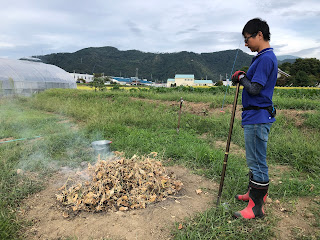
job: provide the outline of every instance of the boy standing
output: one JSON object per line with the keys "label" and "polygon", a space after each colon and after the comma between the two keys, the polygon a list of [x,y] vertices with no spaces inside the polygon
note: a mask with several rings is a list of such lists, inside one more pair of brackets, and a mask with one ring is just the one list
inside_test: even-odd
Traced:
{"label": "boy standing", "polygon": [[253,59],[247,73],[240,71],[235,72],[232,77],[233,83],[240,83],[244,88],[242,94],[242,102],[243,106],[242,121],[244,132],[247,164],[249,168],[249,183],[248,192],[243,195],[236,195],[236,200],[249,201],[248,206],[241,211],[235,212],[234,216],[238,218],[244,218],[249,219],[264,216],[263,204],[267,198],[269,183],[268,167],[266,161],[267,142],[270,129],[272,124],[275,120],[275,111],[273,107],[272,97],[277,78],[278,69],[277,60],[272,48],[270,48],[270,36],[269,27],[267,23],[259,18],[255,18],[247,22],[243,29],[242,34],[244,38],[245,44],[252,52],[259,52]]}

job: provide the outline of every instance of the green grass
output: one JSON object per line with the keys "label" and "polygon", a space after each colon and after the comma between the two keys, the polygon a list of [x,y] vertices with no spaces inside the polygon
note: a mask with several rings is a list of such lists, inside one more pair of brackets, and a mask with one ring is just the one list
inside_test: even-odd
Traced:
{"label": "green grass", "polygon": [[[16,221],[14,210],[19,206],[21,199],[41,188],[41,183],[16,174],[16,168],[41,174],[53,172],[61,166],[77,166],[83,161],[92,161],[92,156],[88,149],[90,141],[104,139],[112,140],[112,149],[125,152],[126,156],[130,157],[134,154],[141,155],[156,151],[170,164],[184,165],[197,173],[219,182],[224,151],[213,147],[212,142],[218,140],[226,141],[229,127],[230,113],[208,116],[199,116],[184,112],[181,119],[180,134],[176,133],[180,96],[187,101],[210,103],[212,107],[220,107],[224,98],[225,89],[206,91],[182,89],[178,91],[150,90],[127,91],[111,90],[104,92],[97,92],[74,90],[50,90],[30,98],[22,98],[14,100],[14,106],[4,99],[0,109],[1,121],[0,128],[1,138],[30,138],[42,135],[41,139],[14,142],[0,145],[0,165],[1,169],[0,204],[0,227],[2,238],[17,238],[21,223]],[[319,113],[319,92],[309,94],[303,90],[303,99],[294,96],[295,92],[276,94],[274,99],[282,109],[314,109],[315,114],[304,114],[305,122],[299,127],[280,113],[272,127],[269,142],[268,160],[272,165],[285,164],[291,166],[293,170],[280,176],[283,184],[275,184],[270,187],[270,197],[280,199],[307,196],[316,196],[320,194],[320,185],[318,178],[320,173],[319,144],[320,139],[319,128]],[[215,207],[186,221],[183,229],[175,232],[176,239],[270,239],[277,220],[269,214],[264,220],[252,221],[241,221],[232,219],[232,212],[241,208],[243,204],[235,202],[234,195],[245,190],[247,183],[247,170],[244,158],[234,155],[231,148],[222,199],[230,204],[230,211]],[[232,141],[243,148],[243,131],[240,120],[235,119]],[[178,104],[172,106],[163,104],[147,102],[143,99],[174,101]],[[61,121],[70,117],[79,124],[79,130],[72,130],[72,123],[61,123]],[[226,104],[232,104],[234,89],[229,89],[226,98]],[[207,138],[199,138],[205,133]],[[134,101],[132,97],[141,99]]]}
{"label": "green grass", "polygon": [[184,228],[180,230],[176,230],[174,233],[176,237],[174,238],[179,240],[186,239],[190,239],[194,240],[201,239],[226,239],[230,240],[235,239],[268,239],[274,237],[273,229],[275,222],[270,216],[266,217],[262,220],[260,219],[253,221],[242,221],[236,220],[231,217],[231,212],[234,208],[227,211],[222,207],[217,208],[212,208],[209,210],[196,216],[190,221],[184,224]]}
{"label": "green grass", "polygon": [[[85,140],[83,133],[70,131],[70,124],[58,124],[59,119],[55,115],[47,114],[41,111],[25,108],[17,104],[13,104],[11,99],[0,105],[0,139],[7,138],[24,139],[19,141],[14,141],[0,144],[0,239],[14,239],[18,237],[17,233],[20,229],[23,223],[17,220],[15,214],[15,210],[19,207],[20,201],[29,195],[38,191],[42,188],[42,183],[41,178],[51,173],[61,166],[78,166],[81,161],[91,160],[90,153],[84,150],[89,144],[89,140]],[[17,169],[21,169],[26,172],[36,173],[39,174],[39,178],[34,178],[33,174],[17,175]],[[34,138],[34,136],[41,136],[41,138]]]}

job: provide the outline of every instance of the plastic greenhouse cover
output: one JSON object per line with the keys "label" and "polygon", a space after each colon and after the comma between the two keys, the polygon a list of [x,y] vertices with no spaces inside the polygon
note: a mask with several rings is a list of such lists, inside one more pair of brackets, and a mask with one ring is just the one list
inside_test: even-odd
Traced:
{"label": "plastic greenhouse cover", "polygon": [[14,93],[28,95],[37,92],[42,91],[49,88],[76,88],[76,84],[74,80],[71,75],[62,69],[56,66],[39,62],[35,62],[19,60],[5,59],[0,59],[0,96],[3,95],[14,94]]}

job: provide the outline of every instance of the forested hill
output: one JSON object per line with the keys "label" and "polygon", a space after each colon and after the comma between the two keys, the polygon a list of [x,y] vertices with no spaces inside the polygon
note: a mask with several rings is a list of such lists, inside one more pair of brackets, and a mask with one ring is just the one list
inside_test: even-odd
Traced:
{"label": "forested hill", "polygon": [[[174,78],[174,74],[194,74],[196,79],[211,79],[216,81],[220,79],[220,73],[224,79],[226,74],[230,75],[237,51],[238,50],[230,50],[200,54],[192,52],[185,51],[173,53],[155,53],[143,52],[136,50],[121,51],[113,47],[100,47],[94,48],[93,47],[83,49],[73,53],[59,53],[40,56],[36,56],[44,62],[58,66],[69,72],[86,73],[90,74],[95,73],[104,73],[104,75],[129,77],[136,76],[136,69],[138,69],[138,74],[139,78],[146,78],[150,80],[166,81],[169,78]],[[249,66],[253,57],[239,50],[234,69],[234,71],[239,69],[244,66]]]}

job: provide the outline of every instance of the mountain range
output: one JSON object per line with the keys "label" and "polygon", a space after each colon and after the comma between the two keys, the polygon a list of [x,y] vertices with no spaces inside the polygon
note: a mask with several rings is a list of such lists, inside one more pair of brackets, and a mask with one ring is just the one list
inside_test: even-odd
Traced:
{"label": "mountain range", "polygon": [[131,50],[121,51],[114,47],[106,46],[108,47],[93,47],[82,49],[73,53],[56,53],[34,57],[40,58],[43,62],[55,65],[63,69],[68,72],[85,73],[89,74],[96,73],[103,73],[108,76],[118,76],[129,77],[136,76],[154,81],[165,81],[169,78],[174,78],[175,74],[194,74],[196,79],[210,79],[216,81],[229,78],[231,71],[235,71],[240,69],[245,66],[249,66],[251,62],[252,56],[240,50],[228,50],[216,52],[204,53],[197,53],[184,51],[172,53],[156,53],[144,52],[136,50]]}

